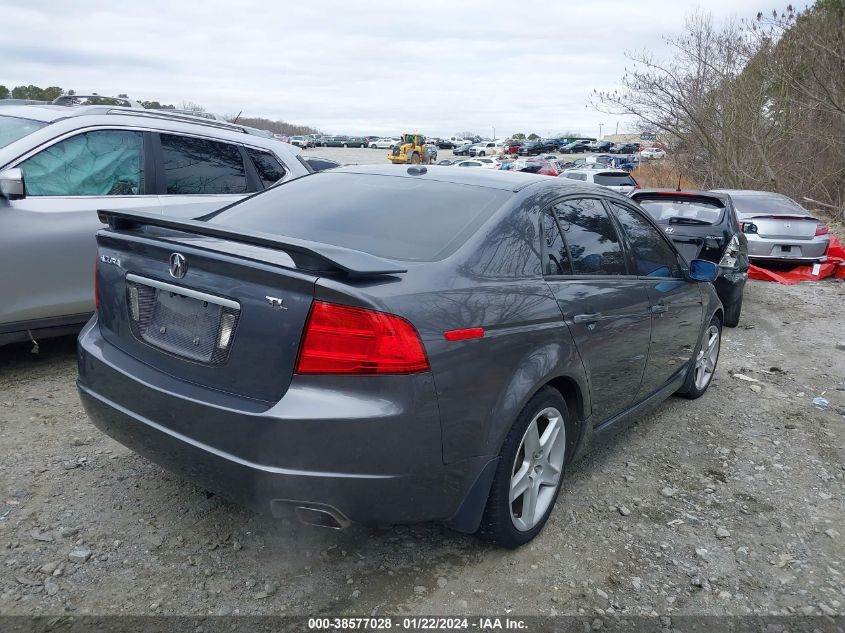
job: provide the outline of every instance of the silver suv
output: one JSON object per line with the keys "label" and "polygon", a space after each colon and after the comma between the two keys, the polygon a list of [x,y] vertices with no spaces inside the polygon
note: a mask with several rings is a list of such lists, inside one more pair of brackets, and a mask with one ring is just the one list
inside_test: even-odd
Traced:
{"label": "silver suv", "polygon": [[0,268],[0,345],[71,332],[83,324],[94,310],[93,269],[96,248],[95,233],[101,226],[96,213],[100,209],[141,209],[185,219],[198,217],[281,181],[298,177],[313,171],[299,156],[299,149],[266,136],[263,132],[223,121],[178,113],[99,105],[70,106],[47,104],[43,105],[0,105]]}

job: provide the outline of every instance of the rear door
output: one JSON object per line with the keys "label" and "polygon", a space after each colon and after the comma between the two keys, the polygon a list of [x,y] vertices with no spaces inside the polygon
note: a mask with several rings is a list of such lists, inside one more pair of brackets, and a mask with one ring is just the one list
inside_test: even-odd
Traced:
{"label": "rear door", "polygon": [[156,157],[156,186],[164,214],[178,218],[193,219],[237,201],[260,189],[253,172],[247,169],[245,150],[241,145],[192,135],[161,132],[153,135],[153,145]]}
{"label": "rear door", "polygon": [[636,400],[641,400],[661,388],[686,367],[692,357],[701,329],[704,309],[702,291],[698,284],[684,279],[680,257],[660,230],[647,219],[644,213],[632,206],[615,201],[605,201],[619,225],[630,257],[629,265],[633,265],[639,278],[646,286],[649,298],[652,318],[651,335],[646,369]]}
{"label": "rear door", "polygon": [[11,166],[19,167],[24,175],[25,198],[8,202],[8,208],[0,210],[0,253],[7,268],[0,277],[0,323],[26,322],[59,317],[82,318],[93,310],[93,268],[96,251],[95,233],[101,227],[96,210],[106,207],[116,209],[156,209],[160,204],[150,187],[147,155],[148,135],[141,131],[126,129],[96,129],[70,133],[33,152]]}
{"label": "rear door", "polygon": [[599,198],[578,197],[564,199],[544,213],[544,269],[547,281],[554,294],[581,356],[589,381],[594,420],[597,425],[630,406],[639,390],[647,359],[651,326],[651,318],[647,282],[629,273],[626,258],[615,226]]}

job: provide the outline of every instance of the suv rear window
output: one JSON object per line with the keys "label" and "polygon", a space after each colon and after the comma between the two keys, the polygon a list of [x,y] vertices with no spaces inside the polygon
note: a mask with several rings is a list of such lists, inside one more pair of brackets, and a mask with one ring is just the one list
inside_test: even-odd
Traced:
{"label": "suv rear window", "polygon": [[0,149],[47,125],[47,123],[23,118],[4,116],[0,116]]}
{"label": "suv rear window", "polygon": [[651,198],[636,198],[637,202],[646,210],[653,219],[660,223],[667,224],[674,218],[676,222],[682,220],[702,221],[712,224],[718,223],[721,219],[724,209],[722,202],[716,199],[698,198],[673,198],[662,196]]}
{"label": "suv rear window", "polygon": [[596,184],[604,186],[636,186],[637,184],[633,177],[625,173],[620,173],[608,172],[606,173],[598,173],[594,175],[593,182]]}
{"label": "suv rear window", "polygon": [[453,253],[498,209],[511,194],[502,190],[411,178],[349,173],[323,172],[282,184],[227,208],[210,217],[210,221],[244,230],[264,232],[349,248],[392,259],[415,261],[436,261]]}

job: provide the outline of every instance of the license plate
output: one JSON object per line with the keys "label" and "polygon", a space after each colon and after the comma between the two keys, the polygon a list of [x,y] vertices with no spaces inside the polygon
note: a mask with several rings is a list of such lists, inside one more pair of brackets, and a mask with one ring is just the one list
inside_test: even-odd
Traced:
{"label": "license plate", "polygon": [[214,353],[221,315],[221,306],[157,288],[153,313],[144,336],[149,342],[174,353],[208,363]]}
{"label": "license plate", "polygon": [[784,253],[788,253],[791,252],[792,246],[790,245],[784,245],[780,247],[782,252]]}

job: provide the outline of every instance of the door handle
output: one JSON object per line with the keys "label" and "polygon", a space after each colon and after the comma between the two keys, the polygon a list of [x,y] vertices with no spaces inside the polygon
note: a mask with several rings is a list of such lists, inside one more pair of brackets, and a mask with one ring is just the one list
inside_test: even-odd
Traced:
{"label": "door handle", "polygon": [[652,314],[661,314],[665,313],[669,311],[669,306],[662,303],[651,306],[650,310]]}
{"label": "door handle", "polygon": [[601,313],[589,313],[587,314],[580,314],[574,315],[573,319],[574,323],[594,323],[600,320],[602,317]]}

